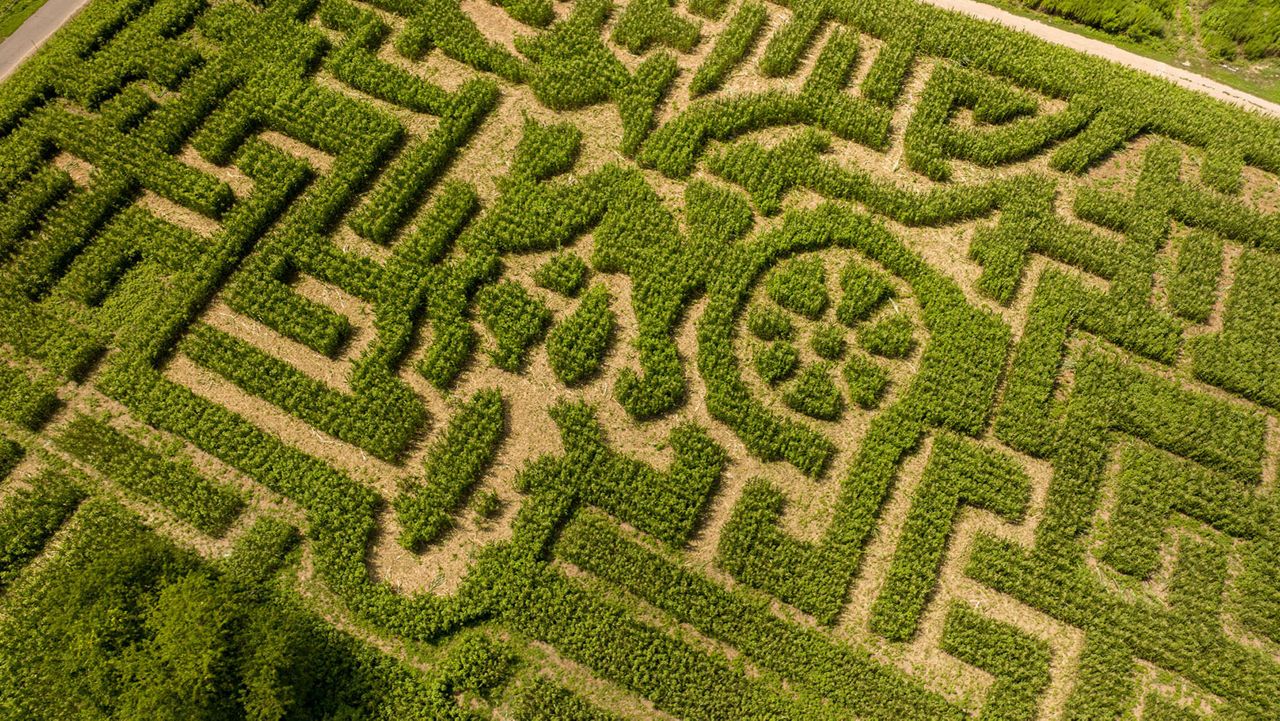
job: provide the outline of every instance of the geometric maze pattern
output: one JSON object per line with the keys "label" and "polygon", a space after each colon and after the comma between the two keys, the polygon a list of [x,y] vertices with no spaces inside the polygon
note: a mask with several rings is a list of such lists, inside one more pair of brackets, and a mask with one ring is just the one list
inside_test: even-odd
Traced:
{"label": "geometric maze pattern", "polygon": [[[336,622],[401,658],[424,658],[440,695],[428,718],[1280,718],[1280,506],[1275,493],[1280,395],[1280,125],[1115,67],[903,0],[549,2],[424,0],[98,0],[0,89],[0,337],[4,467],[12,471],[6,533],[26,539],[0,570],[5,585],[93,504],[121,504],[159,532],[214,559],[282,524],[298,528],[304,558],[293,582]],[[515,677],[494,680],[451,658],[465,652],[523,658]],[[468,706],[453,696],[485,683],[495,687]]]}

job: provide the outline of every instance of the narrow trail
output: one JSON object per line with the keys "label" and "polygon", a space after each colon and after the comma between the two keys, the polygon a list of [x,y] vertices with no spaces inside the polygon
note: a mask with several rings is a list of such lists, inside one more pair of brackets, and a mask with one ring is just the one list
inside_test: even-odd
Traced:
{"label": "narrow trail", "polygon": [[[1098,40],[1047,25],[974,0],[918,0],[928,4],[1032,34],[1049,42],[1095,56],[1104,58],[1173,82],[1179,85],[1244,107],[1280,118],[1280,104],[1262,99],[1184,69],[1142,56]],[[12,35],[0,44],[0,80],[7,77],[63,24],[87,4],[88,0],[50,0],[37,11]]]}
{"label": "narrow trail", "polygon": [[1099,40],[1083,36],[1036,21],[975,0],[918,0],[924,3],[1002,25],[1010,28],[1028,33],[1052,43],[1115,62],[1139,70],[1201,93],[1276,117],[1280,117],[1280,104],[1268,101],[1203,76],[1123,49]]}
{"label": "narrow trail", "polygon": [[86,5],[89,0],[49,0],[34,13],[11,35],[0,44],[0,81],[8,77],[22,62],[39,48],[52,34]]}

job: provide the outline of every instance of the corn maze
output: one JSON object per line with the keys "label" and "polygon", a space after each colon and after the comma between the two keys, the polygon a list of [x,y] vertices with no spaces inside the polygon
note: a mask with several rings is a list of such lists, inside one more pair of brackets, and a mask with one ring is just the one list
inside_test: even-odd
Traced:
{"label": "corn maze", "polygon": [[[1097,60],[905,0],[629,0],[96,0],[0,87],[0,582],[7,630],[56,574],[133,537],[191,556],[208,576],[271,587],[360,650],[359,697],[342,706],[276,705],[235,693],[232,717],[438,719],[1280,719],[1280,124]],[[0,709],[9,718],[122,718],[49,693],[13,659],[1,661]],[[136,718],[215,718],[139,706]]]}

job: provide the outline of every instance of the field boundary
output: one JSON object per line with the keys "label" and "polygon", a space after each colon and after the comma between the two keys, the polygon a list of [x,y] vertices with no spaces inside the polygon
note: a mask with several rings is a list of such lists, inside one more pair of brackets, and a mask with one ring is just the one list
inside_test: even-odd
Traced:
{"label": "field boundary", "polygon": [[1272,102],[1196,73],[1124,49],[1113,44],[1049,25],[1033,19],[1020,16],[998,7],[975,0],[918,0],[935,7],[960,13],[976,19],[992,22],[1014,30],[1025,32],[1057,45],[1115,62],[1177,84],[1183,87],[1253,110],[1280,117],[1280,103]]}
{"label": "field boundary", "polygon": [[[919,2],[1026,33],[1057,45],[1115,62],[1171,82],[1188,89],[1250,109],[1280,118],[1280,103],[1272,102],[1196,73],[1124,49],[1115,45],[1012,13],[1001,8],[976,0],[918,0]],[[90,0],[49,0],[16,31],[0,44],[0,81],[4,80],[60,28],[87,4]]]}
{"label": "field boundary", "polygon": [[90,0],[49,0],[37,10],[11,35],[0,43],[0,81],[4,80],[49,39],[60,28],[83,8]]}

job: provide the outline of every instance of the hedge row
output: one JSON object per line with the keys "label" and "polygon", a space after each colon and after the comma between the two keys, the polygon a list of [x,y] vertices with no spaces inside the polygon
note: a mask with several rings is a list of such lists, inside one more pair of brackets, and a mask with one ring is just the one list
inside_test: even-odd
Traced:
{"label": "hedge row", "polygon": [[428,419],[422,403],[404,385],[387,383],[363,393],[349,395],[335,390],[247,342],[206,325],[196,324],[180,342],[180,350],[198,364],[221,375],[250,393],[270,402],[327,433],[364,449],[383,460],[394,460],[408,448]]}
{"label": "hedge row", "polygon": [[0,510],[0,589],[8,588],[26,565],[39,554],[49,539],[65,522],[86,494],[77,486],[57,473],[47,471],[31,479],[31,488],[15,491]]}
{"label": "hedge row", "polygon": [[[849,584],[901,459],[916,445],[928,424],[973,434],[984,426],[1008,343],[1008,330],[988,314],[970,308],[956,286],[939,276],[879,226],[856,214],[826,206],[814,211],[788,213],[779,229],[758,237],[739,259],[727,259],[725,277],[733,283],[710,288],[711,298],[699,327],[700,369],[709,386],[708,409],[731,426],[752,452],[767,460],[785,458],[807,473],[822,469],[800,453],[821,449],[827,440],[806,427],[814,446],[788,445],[802,427],[775,417],[749,396],[737,375],[726,334],[747,290],[761,271],[750,271],[749,258],[762,264],[779,255],[818,248],[825,244],[849,245],[908,281],[918,295],[930,335],[918,374],[899,401],[877,417],[853,460],[839,496],[833,520],[818,542],[801,542],[785,534],[778,525],[783,497],[766,482],[749,483],[722,534],[717,560],[740,581],[765,590],[828,623],[842,608]],[[738,397],[739,408],[724,406],[726,391]]]}
{"label": "hedge row", "polygon": [[633,54],[642,55],[657,43],[686,53],[690,52],[700,39],[700,28],[698,23],[685,19],[672,11],[673,0],[637,0],[626,4],[613,29],[612,39]]}
{"label": "hedge row", "polygon": [[742,592],[731,592],[624,537],[613,524],[595,514],[579,513],[563,530],[554,550],[557,555],[644,600],[683,623],[688,623],[706,635],[732,645],[757,664],[831,700],[844,712],[871,719],[960,719],[965,714],[895,668],[873,659],[865,649],[849,644],[835,644],[816,631],[780,619],[761,601]]}
{"label": "hedge row", "polygon": [[507,429],[504,404],[499,390],[491,389],[479,392],[457,410],[442,436],[429,450],[422,479],[411,478],[402,482],[399,494],[393,502],[401,526],[400,543],[411,550],[419,550],[436,540],[452,526],[451,516],[460,506],[466,496],[482,478],[493,459]]}
{"label": "hedge row", "polygon": [[696,71],[690,85],[690,96],[695,97],[718,90],[732,71],[741,63],[759,37],[768,16],[764,6],[757,2],[744,2],[727,26],[716,38],[713,48]]}
{"label": "hedge row", "polygon": [[[1123,481],[1115,522],[1137,515],[1139,537],[1149,538],[1163,503],[1176,504],[1231,532],[1249,533],[1250,510],[1236,507],[1241,483],[1255,483],[1261,467],[1256,464],[1263,437],[1261,418],[1227,401],[1189,390],[1119,360],[1113,353],[1092,349],[1074,360],[1074,384],[1065,408],[1052,415],[1061,422],[1040,426],[1054,438],[1048,448],[1056,470],[1032,550],[982,535],[976,543],[966,574],[1085,631],[1087,639],[1077,689],[1068,702],[1068,712],[1089,715],[1122,713],[1136,701],[1135,659],[1144,659],[1176,673],[1223,699],[1242,718],[1273,715],[1280,674],[1266,655],[1227,638],[1221,631],[1219,608],[1225,574],[1222,549],[1180,550],[1168,610],[1118,595],[1086,569],[1086,536],[1099,505],[1113,430],[1124,432],[1235,477],[1218,479],[1201,468],[1189,476],[1182,490],[1175,485],[1157,495]],[[1143,547],[1119,535],[1111,552],[1125,566],[1143,570]],[[1255,610],[1267,607],[1256,576],[1241,588]],[[1168,473],[1186,474],[1185,460]],[[1266,542],[1253,541],[1246,558]],[[1146,474],[1150,469],[1137,465],[1132,472]],[[1241,516],[1223,515],[1226,506]],[[1243,616],[1251,624],[1257,616]]]}
{"label": "hedge row", "polygon": [[1122,572],[1143,578],[1148,577],[1157,570],[1172,512],[1178,511],[1238,538],[1252,539],[1257,536],[1266,521],[1265,508],[1252,497],[1246,484],[1153,449],[1126,448],[1122,453],[1117,481],[1115,506],[1112,511],[1100,557]]}
{"label": "hedge row", "polygon": [[129,492],[158,503],[172,511],[178,518],[215,537],[223,536],[244,508],[245,502],[237,492],[202,475],[185,458],[169,459],[96,419],[81,415],[61,430],[56,440],[59,447],[96,469]]}
{"label": "hedge row", "polygon": [[980,446],[953,434],[944,432],[935,437],[930,458],[912,499],[911,506],[883,585],[871,609],[870,628],[894,641],[906,641],[914,635],[925,607],[936,585],[947,539],[961,505],[970,505],[993,512],[1010,522],[1019,522],[1030,500],[1030,480],[1015,459],[1000,452]]}
{"label": "hedge row", "polygon": [[[1054,142],[1079,130],[1096,113],[1096,105],[1087,99],[1075,100],[1062,112],[1036,117],[1017,117],[1033,113],[1038,105],[1032,98],[994,79],[944,63],[933,72],[906,130],[903,142],[906,161],[909,167],[936,181],[946,181],[952,176],[948,158],[962,159],[983,166],[1004,165],[1027,158]],[[976,127],[963,129],[952,127],[949,122],[959,107],[971,108]]]}
{"label": "hedge row", "polygon": [[612,337],[615,323],[615,314],[609,309],[610,295],[605,285],[595,285],[585,293],[577,309],[554,327],[547,336],[547,351],[552,370],[561,381],[569,386],[580,384],[598,373],[602,365]]}
{"label": "hedge row", "polygon": [[967,604],[956,602],[947,612],[940,645],[944,651],[993,675],[995,679],[988,693],[979,718],[1019,719],[1030,720],[1038,717],[1039,698],[1050,683],[1050,650],[1047,643],[1031,636],[1011,625],[984,617]]}
{"label": "hedge row", "polygon": [[0,365],[0,418],[21,426],[29,430],[38,430],[51,415],[59,404],[53,383],[47,378],[32,379],[24,370],[6,365]]}
{"label": "hedge row", "polygon": [[516,721],[616,721],[617,717],[594,706],[573,693],[539,675],[531,684],[520,692],[514,704],[513,717]]}
{"label": "hedge row", "polygon": [[677,425],[668,438],[675,455],[668,471],[661,472],[644,463],[611,450],[605,444],[603,429],[595,418],[593,409],[585,404],[562,401],[552,408],[551,414],[559,429],[566,454],[551,465],[535,466],[521,474],[518,483],[524,491],[557,490],[604,510],[675,547],[683,546],[689,539],[727,460],[724,451],[698,426],[691,424]]}

